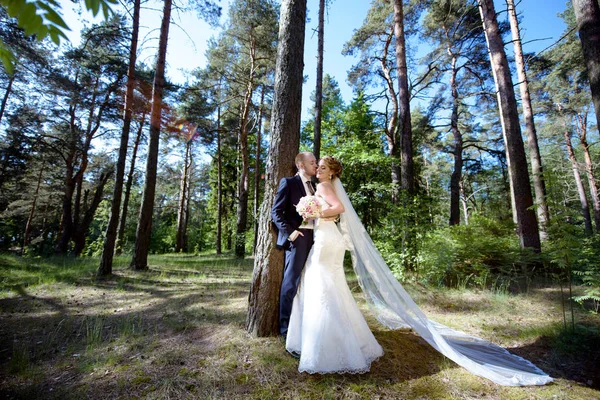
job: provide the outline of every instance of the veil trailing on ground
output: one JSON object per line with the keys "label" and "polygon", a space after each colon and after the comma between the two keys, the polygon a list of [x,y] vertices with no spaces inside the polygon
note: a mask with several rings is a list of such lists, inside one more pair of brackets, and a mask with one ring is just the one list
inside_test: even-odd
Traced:
{"label": "veil trailing on ground", "polygon": [[393,275],[369,236],[354,209],[339,179],[335,179],[333,183],[336,193],[345,209],[340,218],[340,227],[345,243],[351,254],[354,270],[367,301],[381,323],[390,329],[411,328],[439,352],[474,374],[488,379],[500,385],[512,386],[543,385],[554,380],[530,362],[509,352],[501,347],[489,342],[452,329],[428,319]]}

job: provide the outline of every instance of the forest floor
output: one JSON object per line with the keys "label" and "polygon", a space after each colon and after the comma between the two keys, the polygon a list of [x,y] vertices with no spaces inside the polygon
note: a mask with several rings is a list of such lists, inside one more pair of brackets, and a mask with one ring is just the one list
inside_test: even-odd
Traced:
{"label": "forest floor", "polygon": [[252,273],[252,259],[238,261],[229,256],[195,255],[172,255],[150,256],[150,271],[137,273],[126,268],[129,257],[116,258],[113,278],[98,281],[93,278],[99,259],[30,259],[0,254],[0,399],[178,399],[201,398],[246,399],[485,399],[600,399],[600,316],[575,307],[575,329],[564,329],[560,287],[530,287],[527,293],[510,293],[497,291],[436,289],[414,284],[406,284],[406,289],[431,319],[494,342],[531,361],[556,379],[553,383],[539,387],[503,387],[473,375],[441,355],[410,330],[391,331],[378,324],[363,301],[357,283],[350,279],[350,285],[385,355],[372,365],[371,372],[363,375],[311,375],[297,372],[298,361],[287,354],[280,337],[256,338],[244,330],[248,291]]}

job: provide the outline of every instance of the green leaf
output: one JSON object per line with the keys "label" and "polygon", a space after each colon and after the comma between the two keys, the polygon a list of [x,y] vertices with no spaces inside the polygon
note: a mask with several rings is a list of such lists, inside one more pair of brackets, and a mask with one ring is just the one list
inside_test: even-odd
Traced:
{"label": "green leaf", "polygon": [[99,0],[87,0],[85,1],[86,5],[86,8],[92,12],[93,16],[95,16],[98,14],[100,6],[101,1]]}
{"label": "green leaf", "polygon": [[5,45],[1,39],[0,40],[0,57],[7,74],[12,75],[14,72],[14,66],[15,58],[13,54]]}
{"label": "green leaf", "polygon": [[[6,8],[8,13],[11,17],[18,17],[26,3],[26,1],[24,0],[11,0],[13,1],[9,1]],[[4,1],[3,4],[4,6]]]}
{"label": "green leaf", "polygon": [[47,11],[46,12],[43,16],[45,19],[62,28],[66,30],[71,30],[68,26],[64,21],[61,16],[47,5],[42,3],[40,3],[40,7]]}

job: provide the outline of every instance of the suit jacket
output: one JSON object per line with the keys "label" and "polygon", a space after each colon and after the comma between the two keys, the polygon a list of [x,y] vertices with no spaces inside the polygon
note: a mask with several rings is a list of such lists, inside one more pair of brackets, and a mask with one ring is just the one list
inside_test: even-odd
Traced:
{"label": "suit jacket", "polygon": [[274,201],[271,214],[273,223],[276,227],[278,231],[278,236],[276,244],[278,248],[287,248],[289,243],[288,238],[302,223],[302,218],[297,212],[295,207],[299,202],[300,198],[307,195],[304,183],[299,175],[287,178],[282,178]]}

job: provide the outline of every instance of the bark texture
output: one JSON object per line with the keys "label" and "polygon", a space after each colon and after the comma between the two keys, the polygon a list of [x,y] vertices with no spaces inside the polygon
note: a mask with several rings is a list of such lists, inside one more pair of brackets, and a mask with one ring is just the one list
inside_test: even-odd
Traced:
{"label": "bark texture", "polygon": [[573,148],[569,131],[564,130],[563,134],[565,141],[567,153],[570,160],[580,202],[582,213],[584,220],[585,232],[588,236],[592,234],[592,225],[590,212],[587,198],[580,174],[577,160]]}
{"label": "bark texture", "polygon": [[513,185],[512,189],[514,196],[517,220],[517,232],[522,248],[530,248],[537,252],[541,251],[540,237],[535,213],[531,208],[533,201],[525,152],[520,128],[517,104],[510,71],[502,37],[500,33],[494,8],[493,0],[479,0],[479,7],[490,55],[490,60],[498,92],[499,108],[505,134],[506,147],[510,160],[510,174]]}
{"label": "bark texture", "polygon": [[536,208],[538,219],[541,239],[547,238],[546,228],[549,218],[549,212],[546,200],[546,191],[543,173],[543,167],[539,149],[538,141],[529,89],[522,48],[519,25],[514,0],[506,0],[511,28],[518,78],[521,97],[521,103],[528,141],[529,155],[536,201]]}
{"label": "bark texture", "polygon": [[246,321],[246,329],[251,333],[258,336],[269,336],[278,334],[278,320],[279,296],[284,258],[284,252],[275,248],[276,236],[270,217],[273,202],[280,179],[293,174],[294,159],[299,149],[304,46],[306,14],[306,0],[283,0],[281,4],[278,50],[276,66],[271,127],[271,138],[266,169],[265,192],[260,214],[259,235]]}
{"label": "bark texture", "polygon": [[399,111],[399,121],[401,149],[401,188],[411,194],[414,192],[414,175],[413,158],[412,131],[410,109],[410,94],[408,84],[408,75],[404,27],[404,16],[402,0],[394,0],[394,32],[396,40],[396,54],[397,64]]}
{"label": "bark texture", "polygon": [[134,0],[132,37],[130,48],[124,111],[124,121],[121,136],[118,158],[116,168],[115,182],[113,192],[110,215],[105,235],[105,241],[99,267],[97,273],[98,276],[108,276],[112,274],[112,267],[114,251],[117,238],[117,229],[119,220],[124,181],[124,176],[130,130],[133,112],[133,94],[135,83],[135,67],[137,56],[137,49],[139,28],[140,8],[140,0]]}
{"label": "bark texture", "polygon": [[597,126],[600,126],[600,8],[598,0],[572,0],[573,5],[577,21],[578,30],[588,73],[597,122]]}
{"label": "bark texture", "polygon": [[151,235],[153,210],[154,206],[159,144],[159,136],[161,128],[161,117],[164,86],[164,76],[170,19],[172,4],[172,0],[164,0],[163,16],[160,33],[158,54],[155,75],[153,85],[150,129],[144,189],[136,233],[136,240],[133,258],[131,264],[132,268],[136,270],[144,270],[148,268],[147,261]]}

